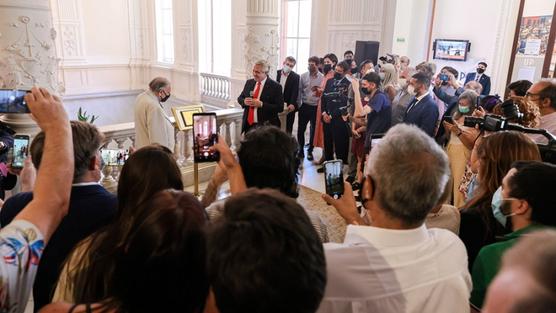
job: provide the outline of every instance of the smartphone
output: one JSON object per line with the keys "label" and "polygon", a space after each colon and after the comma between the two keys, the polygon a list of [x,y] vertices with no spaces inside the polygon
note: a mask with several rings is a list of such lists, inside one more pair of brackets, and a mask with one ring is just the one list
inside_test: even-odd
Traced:
{"label": "smartphone", "polygon": [[448,123],[450,124],[454,124],[454,120],[453,120],[452,116],[446,116],[442,118],[443,121]]}
{"label": "smartphone", "polygon": [[325,183],[326,193],[336,199],[340,198],[344,192],[344,187],[343,176],[342,172],[343,164],[341,160],[333,160],[331,161],[324,162],[324,167]]}
{"label": "smartphone", "polygon": [[217,126],[216,113],[193,113],[193,153],[195,162],[214,162],[219,160],[219,154],[216,152],[210,149],[218,140]]}
{"label": "smartphone", "polygon": [[27,93],[31,91],[28,90],[6,89],[0,89],[0,113],[30,113],[28,106],[24,98]]}
{"label": "smartphone", "polygon": [[19,169],[23,168],[25,159],[27,158],[28,152],[29,140],[30,140],[28,135],[14,135],[14,142],[12,152],[13,153],[11,167],[15,169]]}
{"label": "smartphone", "polygon": [[449,79],[448,75],[446,74],[439,74],[439,80],[445,82],[447,82]]}
{"label": "smartphone", "polygon": [[101,154],[101,157],[103,164],[108,165],[123,165],[127,160],[129,157],[129,150],[119,149],[102,149],[100,150]]}

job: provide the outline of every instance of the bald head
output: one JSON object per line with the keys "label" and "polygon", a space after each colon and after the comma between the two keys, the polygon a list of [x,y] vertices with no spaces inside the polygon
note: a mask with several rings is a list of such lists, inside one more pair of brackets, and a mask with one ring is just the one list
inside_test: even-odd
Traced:
{"label": "bald head", "polygon": [[529,100],[537,104],[539,108],[542,115],[546,115],[551,113],[556,112],[556,79],[544,79],[537,82],[531,86],[527,92],[527,96]]}
{"label": "bald head", "polygon": [[153,94],[157,96],[159,100],[163,102],[167,100],[169,97],[171,93],[171,85],[169,80],[163,77],[155,77],[149,84],[149,88]]}

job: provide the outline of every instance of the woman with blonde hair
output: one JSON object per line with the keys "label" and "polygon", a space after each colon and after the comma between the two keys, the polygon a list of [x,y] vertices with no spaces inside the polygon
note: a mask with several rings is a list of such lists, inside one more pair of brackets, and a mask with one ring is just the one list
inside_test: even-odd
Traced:
{"label": "woman with blonde hair", "polygon": [[389,63],[381,65],[380,71],[379,75],[381,76],[383,89],[384,93],[386,93],[391,101],[393,101],[396,95],[400,89],[400,86],[398,80],[398,73],[394,65]]}

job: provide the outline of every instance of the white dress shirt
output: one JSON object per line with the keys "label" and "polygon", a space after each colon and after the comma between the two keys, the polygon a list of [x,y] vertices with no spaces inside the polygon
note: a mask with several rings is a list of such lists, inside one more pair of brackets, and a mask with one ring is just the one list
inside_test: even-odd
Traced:
{"label": "white dress shirt", "polygon": [[428,229],[424,226],[410,230],[396,230],[365,226],[356,226],[350,225],[347,229],[346,237],[343,244],[325,244],[328,280],[324,298],[317,313],[358,313],[362,312],[401,313],[469,312],[468,301],[472,285],[467,266],[467,256],[465,246],[458,237],[449,231],[442,229]]}
{"label": "white dress shirt", "polygon": [[[262,94],[265,83],[268,77],[261,81],[260,84],[260,88],[259,93],[257,98],[254,99],[260,100],[260,98]],[[258,123],[258,117],[257,113],[258,109],[257,107],[254,107],[254,123]],[[257,81],[256,83],[252,93],[254,93],[257,87]],[[262,107],[262,102],[261,104],[261,109]]]}

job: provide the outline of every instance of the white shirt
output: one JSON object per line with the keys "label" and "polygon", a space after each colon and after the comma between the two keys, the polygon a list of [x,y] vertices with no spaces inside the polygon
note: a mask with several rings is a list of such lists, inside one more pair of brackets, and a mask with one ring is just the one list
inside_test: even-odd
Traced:
{"label": "white shirt", "polygon": [[350,225],[347,229],[346,237],[343,244],[325,244],[328,280],[324,298],[318,311],[320,313],[351,313],[368,312],[395,313],[448,312],[453,313],[470,311],[468,301],[472,285],[467,266],[467,254],[464,245],[456,235],[444,229],[428,229],[424,226],[410,230],[398,230],[386,229],[369,226],[356,226]]}
{"label": "white shirt", "polygon": [[[540,124],[538,128],[547,130],[550,133],[556,136],[556,112],[551,113],[546,115],[540,116]],[[545,144],[548,143],[548,138],[547,140],[545,136],[538,134],[530,134],[529,136],[531,139],[537,143]]]}
{"label": "white shirt", "polygon": [[[265,83],[268,77],[261,81],[260,84],[260,88],[259,93],[257,98],[253,98],[259,100],[262,93]],[[258,123],[258,119],[257,112],[258,108],[256,107],[254,107],[254,123]],[[256,82],[255,87],[255,89],[253,89],[253,95],[257,87],[257,83],[259,82]],[[262,104],[261,102],[261,106],[262,108]]]}
{"label": "white shirt", "polygon": [[418,96],[415,97],[416,101],[415,103],[408,108],[407,113],[409,113],[422,99],[428,95],[429,95],[430,91],[430,90],[425,93],[425,94]]}

